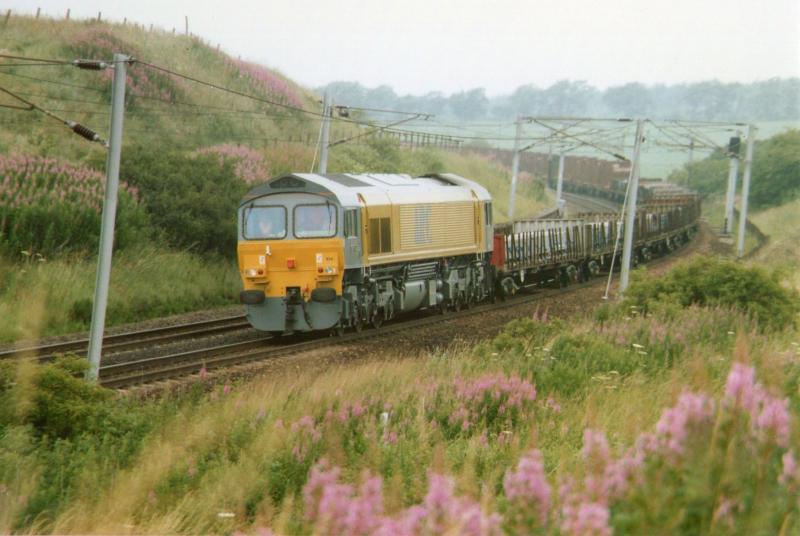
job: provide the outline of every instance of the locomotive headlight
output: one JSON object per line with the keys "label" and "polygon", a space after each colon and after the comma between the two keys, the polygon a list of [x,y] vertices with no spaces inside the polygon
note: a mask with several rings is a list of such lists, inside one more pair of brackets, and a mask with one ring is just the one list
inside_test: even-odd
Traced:
{"label": "locomotive headlight", "polygon": [[258,274],[258,273],[257,269],[253,268],[249,268],[245,270],[245,276],[251,278],[255,278]]}

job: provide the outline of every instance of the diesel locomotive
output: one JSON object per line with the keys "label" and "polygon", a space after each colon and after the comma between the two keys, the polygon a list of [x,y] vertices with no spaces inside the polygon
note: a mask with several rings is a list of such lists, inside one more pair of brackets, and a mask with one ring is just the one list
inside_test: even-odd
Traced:
{"label": "diesel locomotive", "polygon": [[[620,232],[617,215],[595,215],[577,219],[540,220],[533,219],[493,225],[491,195],[476,182],[454,174],[440,173],[414,177],[400,174],[315,174],[297,173],[275,178],[250,190],[238,207],[238,261],[243,283],[241,302],[246,305],[248,321],[258,330],[284,334],[324,330],[362,329],[366,324],[376,327],[399,314],[425,308],[445,313],[489,298],[504,297],[531,283],[550,281],[560,284],[587,278],[609,264]],[[635,222],[635,259],[645,260],[659,251],[670,251],[690,238],[696,227],[700,207],[696,196],[684,195],[673,201],[666,199],[640,209]]]}

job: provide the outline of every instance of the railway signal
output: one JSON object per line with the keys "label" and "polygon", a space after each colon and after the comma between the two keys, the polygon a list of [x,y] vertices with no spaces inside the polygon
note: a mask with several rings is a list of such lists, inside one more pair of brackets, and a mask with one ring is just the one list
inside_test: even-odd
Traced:
{"label": "railway signal", "polygon": [[728,153],[730,161],[726,197],[725,217],[723,231],[727,235],[732,235],[736,186],[738,175],[739,162],[740,142],[739,132],[737,130],[737,135],[730,138],[728,149]]}

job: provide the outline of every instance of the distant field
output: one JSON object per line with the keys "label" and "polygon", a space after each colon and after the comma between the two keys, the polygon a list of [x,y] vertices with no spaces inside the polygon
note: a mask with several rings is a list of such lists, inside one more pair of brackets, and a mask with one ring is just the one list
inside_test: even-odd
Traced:
{"label": "distant field", "polygon": [[[645,131],[646,140],[643,147],[641,176],[655,178],[666,178],[671,171],[679,168],[689,160],[688,150],[668,148],[659,145],[658,132],[651,128]],[[493,146],[512,150],[515,127],[511,124],[499,126],[499,122],[491,126],[485,121],[457,128],[442,126],[435,123],[417,128],[421,132],[444,132],[457,136],[470,136],[508,139],[497,139],[490,142]],[[800,121],[754,121],[758,129],[757,139],[763,140],[790,128],[800,128]],[[719,145],[725,145],[737,128],[732,127],[728,129],[720,129],[714,132],[704,130],[703,134]],[[608,155],[592,149],[575,150],[570,154],[610,158]],[[701,159],[710,154],[708,150],[695,149],[693,160]],[[542,144],[541,148],[535,148],[531,151],[547,153],[547,146]],[[690,135],[687,131],[685,143],[688,144]],[[630,143],[633,136],[629,134],[626,142]],[[630,155],[631,151],[629,147],[624,153]]]}

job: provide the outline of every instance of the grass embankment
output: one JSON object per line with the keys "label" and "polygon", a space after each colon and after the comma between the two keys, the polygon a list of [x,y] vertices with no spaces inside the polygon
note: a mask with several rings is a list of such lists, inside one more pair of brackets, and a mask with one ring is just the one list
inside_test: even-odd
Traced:
{"label": "grass embankment", "polygon": [[[138,248],[124,251],[116,256],[112,271],[107,318],[108,324],[112,325],[234,303],[239,291],[238,271],[232,261],[222,259],[212,260],[184,251],[172,251],[155,248]],[[90,319],[95,280],[96,260],[82,257],[47,258],[35,256],[22,263],[0,260],[0,333],[0,340],[5,341],[74,332],[87,329]]]}
{"label": "grass embankment", "polygon": [[800,290],[800,200],[796,200],[789,203],[755,213],[750,217],[751,221],[769,237],[769,242],[756,256],[756,261],[785,270],[791,283]]}
{"label": "grass embankment", "polygon": [[[777,326],[763,323],[770,311],[747,307],[747,293],[703,293],[709,307],[681,307],[682,298],[698,290],[678,275],[661,286],[640,290],[649,314],[643,315],[626,304],[604,308],[586,318],[562,323],[540,314],[512,322],[498,338],[472,349],[457,348],[359,365],[291,373],[193,393],[179,401],[137,403],[112,399],[69,378],[52,366],[36,370],[23,365],[6,369],[0,467],[1,530],[120,533],[267,533],[266,526],[278,533],[494,533],[501,529],[511,533],[608,534],[612,527],[619,533],[790,534],[798,531],[800,473],[793,464],[800,447],[797,332],[793,325]],[[728,281],[748,285],[764,276],[738,269]],[[797,310],[796,296],[779,292],[767,301]],[[728,274],[731,265],[720,264],[709,269]]]}

